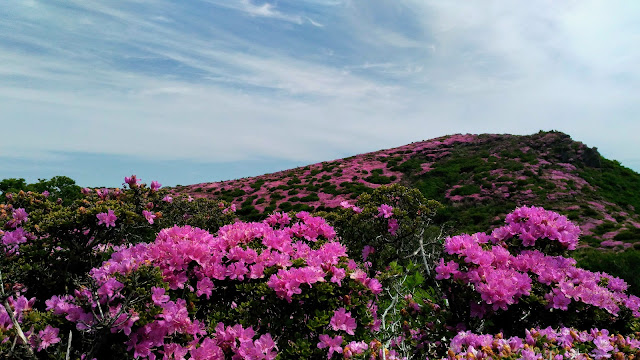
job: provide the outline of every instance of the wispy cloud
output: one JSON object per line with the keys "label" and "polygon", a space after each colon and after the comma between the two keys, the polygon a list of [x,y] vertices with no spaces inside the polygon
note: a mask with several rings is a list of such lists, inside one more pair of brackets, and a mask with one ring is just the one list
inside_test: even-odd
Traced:
{"label": "wispy cloud", "polygon": [[289,21],[300,24],[302,23],[302,19],[300,16],[296,16],[286,15],[276,10],[274,5],[267,2],[260,5],[255,5],[249,0],[242,0],[241,3],[243,7],[242,10],[252,16],[264,17],[278,19],[282,20]]}
{"label": "wispy cloud", "polygon": [[[325,26],[308,16],[294,13],[286,13],[279,10],[276,4],[278,2],[271,2],[265,1],[261,2],[253,0],[235,0],[231,1],[213,0],[208,0],[208,2],[217,6],[235,10],[252,17],[266,18],[293,23],[298,25],[309,24],[318,27],[322,27]],[[315,5],[319,5],[317,2]],[[331,5],[331,3],[325,5]]]}

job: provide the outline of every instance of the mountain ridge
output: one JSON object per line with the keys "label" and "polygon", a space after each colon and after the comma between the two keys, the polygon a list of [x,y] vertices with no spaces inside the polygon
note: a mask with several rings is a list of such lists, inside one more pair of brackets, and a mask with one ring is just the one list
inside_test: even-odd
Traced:
{"label": "mountain ridge", "polygon": [[398,183],[405,186],[417,188],[427,197],[442,202],[446,207],[437,218],[442,224],[448,224],[457,232],[480,231],[501,223],[504,215],[518,206],[530,205],[541,206],[566,215],[581,227],[583,243],[592,247],[621,249],[632,247],[640,248],[640,175],[614,161],[602,157],[597,149],[572,139],[569,135],[556,131],[543,131],[530,135],[490,134],[454,134],[395,147],[247,178],[177,187],[172,191],[198,197],[215,198],[235,203],[240,217],[255,220],[272,211],[331,210],[345,201],[353,203],[358,196],[382,185]]}

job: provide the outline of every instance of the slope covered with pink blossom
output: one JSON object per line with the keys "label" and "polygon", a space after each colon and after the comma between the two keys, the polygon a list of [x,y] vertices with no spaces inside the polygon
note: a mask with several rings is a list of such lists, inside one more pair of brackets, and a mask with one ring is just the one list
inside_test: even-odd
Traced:
{"label": "slope covered with pink blossom", "polygon": [[553,131],[524,136],[503,134],[453,135],[413,143],[398,147],[310,165],[255,177],[177,187],[173,192],[230,201],[236,205],[239,215],[252,219],[262,218],[274,210],[325,210],[337,207],[344,201],[351,202],[359,195],[383,184],[397,183],[420,189],[425,196],[442,202],[445,206],[438,219],[454,232],[477,231],[498,225],[507,213],[516,206],[537,205],[564,214],[581,226],[583,244],[595,247],[620,249],[640,246],[640,175],[614,161],[603,158],[596,149],[571,139],[568,135]]}

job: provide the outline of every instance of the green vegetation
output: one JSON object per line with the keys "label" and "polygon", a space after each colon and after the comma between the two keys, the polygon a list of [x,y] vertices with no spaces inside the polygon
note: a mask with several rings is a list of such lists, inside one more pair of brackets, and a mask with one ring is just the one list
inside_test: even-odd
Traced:
{"label": "green vegetation", "polygon": [[450,195],[454,196],[455,195],[460,195],[465,196],[480,193],[481,190],[479,186],[475,185],[464,185],[451,191]]}
{"label": "green vegetation", "polygon": [[630,249],[623,252],[607,252],[594,249],[580,250],[574,256],[578,262],[578,266],[593,271],[601,271],[623,279],[629,284],[629,292],[633,294],[640,295],[640,278],[638,275],[638,269],[640,265],[640,251],[634,249]]}
{"label": "green vegetation", "polygon": [[393,181],[392,180],[391,178],[377,173],[374,173],[374,174],[363,179],[366,181],[375,184],[389,184]]}
{"label": "green vegetation", "polygon": [[597,235],[602,235],[608,232],[615,231],[618,227],[619,226],[615,223],[610,221],[606,221],[594,228],[593,233]]}
{"label": "green vegetation", "polygon": [[319,196],[315,193],[312,193],[308,195],[301,198],[300,199],[299,201],[305,202],[309,202],[318,201],[320,200]]}
{"label": "green vegetation", "polygon": [[397,171],[405,173],[410,173],[422,170],[421,169],[421,164],[425,162],[424,160],[417,158],[411,158],[403,162],[398,165],[394,165],[397,163],[396,161],[392,162],[388,162],[392,171]]}
{"label": "green vegetation", "polygon": [[634,227],[630,229],[625,229],[619,232],[614,238],[614,240],[620,241],[633,242],[640,242],[640,229]]}
{"label": "green vegetation", "polygon": [[22,191],[26,192],[31,191],[37,193],[43,193],[46,191],[52,199],[62,199],[64,205],[68,205],[80,197],[80,188],[73,179],[65,176],[53,176],[50,180],[40,179],[35,183],[27,183],[25,179],[19,178],[12,178],[0,180],[0,202],[6,201],[6,193],[18,193]]}
{"label": "green vegetation", "polygon": [[617,161],[610,160],[600,157],[600,167],[595,167],[583,166],[580,170],[580,175],[592,185],[598,187],[597,194],[608,201],[612,202],[621,206],[628,210],[629,205],[633,206],[635,214],[640,214],[640,174],[637,173],[623,166]]}

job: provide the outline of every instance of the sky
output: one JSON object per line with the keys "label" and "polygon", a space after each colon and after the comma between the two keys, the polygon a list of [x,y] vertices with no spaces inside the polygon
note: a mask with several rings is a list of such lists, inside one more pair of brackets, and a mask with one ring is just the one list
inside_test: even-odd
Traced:
{"label": "sky", "polygon": [[525,135],[544,130],[560,130],[637,172],[640,167],[640,1],[588,1],[274,0],[106,1],[82,0],[9,0],[0,5],[0,178],[21,177],[30,181],[65,174],[83,186],[120,186],[124,176],[135,174],[148,182],[155,179],[166,185],[188,184],[248,177],[457,133],[507,133]]}

